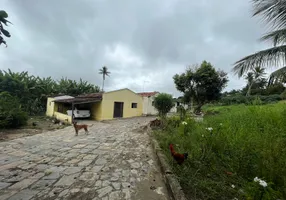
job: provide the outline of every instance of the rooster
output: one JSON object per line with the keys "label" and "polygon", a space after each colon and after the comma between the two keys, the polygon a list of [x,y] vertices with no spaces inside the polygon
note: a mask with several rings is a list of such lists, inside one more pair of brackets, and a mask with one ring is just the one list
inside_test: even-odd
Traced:
{"label": "rooster", "polygon": [[171,153],[171,154],[174,159],[174,161],[175,159],[180,166],[184,161],[185,160],[187,159],[188,155],[188,153],[182,153],[184,154],[178,153],[174,150],[173,144],[170,144],[169,146]]}

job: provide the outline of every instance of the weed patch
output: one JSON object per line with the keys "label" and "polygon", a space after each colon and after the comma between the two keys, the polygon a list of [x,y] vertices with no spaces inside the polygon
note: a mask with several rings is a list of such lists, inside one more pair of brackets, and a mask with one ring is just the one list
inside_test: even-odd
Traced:
{"label": "weed patch", "polygon": [[[273,104],[269,105],[254,105],[250,106],[240,105],[225,107],[208,108],[219,112],[219,114],[206,116],[203,122],[197,122],[193,119],[189,118],[178,124],[178,119],[174,117],[168,119],[168,127],[163,130],[154,131],[154,134],[160,145],[166,155],[186,194],[191,199],[258,199],[286,199],[286,134],[286,108],[285,104]],[[182,166],[176,165],[172,160],[168,147],[169,142],[175,144],[177,152],[189,152],[189,157]],[[267,186],[261,184],[257,179],[264,180]]]}

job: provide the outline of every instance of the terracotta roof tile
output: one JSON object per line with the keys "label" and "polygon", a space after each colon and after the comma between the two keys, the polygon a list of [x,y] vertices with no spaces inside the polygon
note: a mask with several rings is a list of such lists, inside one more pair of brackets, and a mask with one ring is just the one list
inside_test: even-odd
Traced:
{"label": "terracotta roof tile", "polygon": [[136,93],[142,96],[143,97],[153,96],[159,93],[160,92],[154,91],[155,92],[150,92]]}

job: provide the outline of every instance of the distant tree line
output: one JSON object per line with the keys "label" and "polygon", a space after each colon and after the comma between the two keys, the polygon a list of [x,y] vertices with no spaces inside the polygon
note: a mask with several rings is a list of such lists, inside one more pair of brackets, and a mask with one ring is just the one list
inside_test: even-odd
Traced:
{"label": "distant tree line", "polygon": [[[80,81],[76,81],[65,78],[63,78],[58,81],[54,80],[50,77],[44,78],[37,76],[29,75],[28,72],[13,72],[9,69],[8,71],[0,70],[0,119],[3,123],[2,127],[14,127],[14,125],[8,125],[3,121],[9,121],[9,118],[14,118],[11,116],[26,116],[19,111],[26,113],[28,117],[28,115],[39,115],[45,113],[46,107],[47,97],[54,95],[62,94],[66,95],[75,96],[86,93],[100,92],[100,88],[97,86],[89,83],[80,79]],[[17,114],[12,114],[13,110],[12,108],[18,108],[14,111],[19,113]],[[1,123],[0,126],[1,129]]]}
{"label": "distant tree line", "polygon": [[236,90],[232,90],[228,92],[221,92],[226,86],[228,82],[227,73],[220,70],[216,70],[209,62],[204,61],[199,65],[195,65],[187,68],[185,72],[181,74],[176,74],[173,78],[177,90],[183,93],[183,96],[179,98],[181,102],[186,103],[190,105],[194,105],[194,111],[198,113],[200,112],[202,106],[207,103],[219,103],[223,105],[238,104],[250,104],[258,98],[260,99],[262,103],[273,103],[281,100],[286,99],[286,90],[285,86],[286,80],[286,76],[280,75],[279,79],[276,78],[273,82],[273,74],[267,79],[265,71],[265,68],[257,67],[252,68],[243,76],[247,84],[242,89]]}
{"label": "distant tree line", "polygon": [[258,97],[263,103],[274,103],[278,101],[286,99],[286,86],[285,88],[286,79],[282,77],[274,82],[273,83],[271,75],[267,81],[265,70],[266,68],[256,67],[243,76],[246,81],[246,85],[242,89],[236,90],[232,90],[228,92],[223,92],[220,102],[225,105],[245,103],[246,104],[250,104],[254,99]]}

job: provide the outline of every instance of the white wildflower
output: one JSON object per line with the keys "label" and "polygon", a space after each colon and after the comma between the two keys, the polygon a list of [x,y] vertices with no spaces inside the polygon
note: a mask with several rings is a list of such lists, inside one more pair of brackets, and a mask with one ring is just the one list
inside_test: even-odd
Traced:
{"label": "white wildflower", "polygon": [[220,126],[222,126],[222,123],[220,123]]}
{"label": "white wildflower", "polygon": [[267,185],[266,181],[262,180],[260,180],[259,183],[261,186],[266,187],[267,187]]}
{"label": "white wildflower", "polygon": [[232,184],[231,187],[234,188],[235,188],[235,185]]}
{"label": "white wildflower", "polygon": [[208,127],[207,129],[206,127],[206,130],[211,131],[214,129],[212,127]]}
{"label": "white wildflower", "polygon": [[183,125],[187,125],[187,122],[183,121],[182,124]]}
{"label": "white wildflower", "polygon": [[260,185],[264,187],[267,187],[267,182],[263,180],[259,179],[261,178],[255,177],[254,180],[254,182],[259,182]]}

